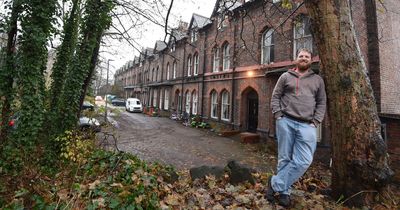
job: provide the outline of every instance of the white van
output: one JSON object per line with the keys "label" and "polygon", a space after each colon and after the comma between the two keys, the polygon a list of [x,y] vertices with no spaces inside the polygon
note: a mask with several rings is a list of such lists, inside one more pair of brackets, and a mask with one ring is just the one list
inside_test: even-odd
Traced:
{"label": "white van", "polygon": [[126,105],[126,111],[131,112],[142,112],[143,110],[142,105],[139,99],[135,98],[128,98],[126,101],[125,107]]}

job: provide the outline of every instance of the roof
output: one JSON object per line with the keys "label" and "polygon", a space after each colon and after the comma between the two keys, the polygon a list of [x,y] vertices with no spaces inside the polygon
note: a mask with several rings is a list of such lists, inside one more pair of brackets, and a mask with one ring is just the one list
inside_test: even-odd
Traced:
{"label": "roof", "polygon": [[198,29],[202,28],[207,25],[212,23],[210,19],[206,17],[199,15],[195,13],[192,16],[192,18],[189,25],[189,29],[192,28],[200,28]]}
{"label": "roof", "polygon": [[172,29],[170,39],[170,41],[174,40],[174,36],[177,42],[178,41],[179,41],[183,39],[184,37],[185,39],[185,32],[182,31],[178,29]]}
{"label": "roof", "polygon": [[160,40],[157,40],[154,48],[156,52],[159,52],[165,49],[167,46],[165,42]]}
{"label": "roof", "polygon": [[224,12],[227,8],[229,10],[227,11],[232,11],[237,8],[243,5],[241,4],[244,4],[236,0],[217,0],[213,11],[211,16],[213,16],[217,14],[218,13]]}

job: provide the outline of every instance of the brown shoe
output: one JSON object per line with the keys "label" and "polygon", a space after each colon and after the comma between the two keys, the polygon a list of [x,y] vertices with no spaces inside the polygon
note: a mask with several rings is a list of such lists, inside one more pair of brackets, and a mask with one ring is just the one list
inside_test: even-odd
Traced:
{"label": "brown shoe", "polygon": [[272,176],[270,176],[268,180],[268,187],[265,195],[266,199],[270,202],[273,202],[275,200],[274,196],[276,192],[273,190],[271,182]]}

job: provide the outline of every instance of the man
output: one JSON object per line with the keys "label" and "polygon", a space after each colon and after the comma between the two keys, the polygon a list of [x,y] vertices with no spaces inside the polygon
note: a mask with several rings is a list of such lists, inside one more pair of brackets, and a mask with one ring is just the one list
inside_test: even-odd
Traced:
{"label": "man", "polygon": [[266,194],[267,201],[273,202],[275,193],[279,193],[279,204],[286,207],[290,206],[290,191],[292,184],[298,180],[306,171],[312,162],[314,153],[316,148],[316,131],[317,127],[323,120],[326,108],[326,94],[323,79],[310,69],[312,53],[307,49],[300,49],[295,62],[296,68],[289,70],[281,75],[273,91],[271,102],[272,111],[276,120],[276,132],[278,144],[278,157],[277,174],[269,178],[269,185]]}

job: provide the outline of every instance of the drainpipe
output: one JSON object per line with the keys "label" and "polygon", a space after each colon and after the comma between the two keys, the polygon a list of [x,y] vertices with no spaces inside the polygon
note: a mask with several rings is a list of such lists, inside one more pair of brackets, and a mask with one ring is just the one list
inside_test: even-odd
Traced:
{"label": "drainpipe", "polygon": [[[180,97],[181,104],[180,102],[181,106],[181,112],[180,114],[184,113],[183,112],[183,99],[184,95],[183,92],[184,82],[185,68],[184,70],[185,66],[185,62],[186,58],[185,60],[186,50],[186,44],[184,41],[183,54],[182,65],[182,69],[181,86],[181,99]],[[183,40],[186,41],[186,40],[187,39]]]}
{"label": "drainpipe", "polygon": [[[207,57],[206,56],[206,44],[207,32],[205,29],[204,34],[203,52],[203,66],[202,71],[203,69],[202,76],[202,82],[201,99],[201,111],[200,113],[203,118],[204,104],[204,91],[205,87],[204,83],[205,78],[206,66]],[[200,93],[199,94],[200,96]]]}
{"label": "drainpipe", "polygon": [[235,21],[234,29],[233,36],[234,34],[233,41],[233,47],[232,64],[233,64],[232,68],[232,72],[231,89],[232,87],[231,96],[231,117],[231,127],[233,131],[235,128],[234,114],[235,102],[235,77],[236,59],[236,47],[237,43],[236,42],[237,26],[237,22]]}

